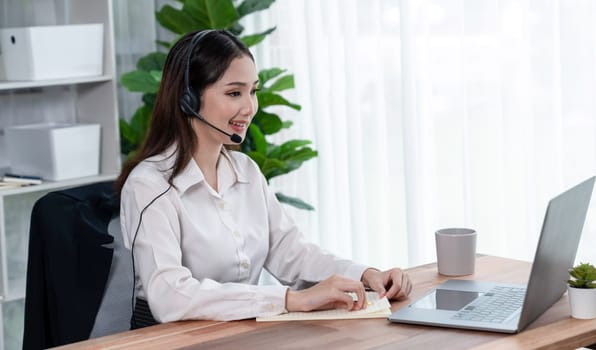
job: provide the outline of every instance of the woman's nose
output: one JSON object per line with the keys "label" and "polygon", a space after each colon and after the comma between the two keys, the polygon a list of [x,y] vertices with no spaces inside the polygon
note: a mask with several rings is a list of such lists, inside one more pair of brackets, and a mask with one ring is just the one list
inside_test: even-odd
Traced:
{"label": "woman's nose", "polygon": [[242,111],[244,115],[253,116],[256,114],[258,107],[258,100],[256,96],[257,95],[249,95],[249,97],[245,100]]}

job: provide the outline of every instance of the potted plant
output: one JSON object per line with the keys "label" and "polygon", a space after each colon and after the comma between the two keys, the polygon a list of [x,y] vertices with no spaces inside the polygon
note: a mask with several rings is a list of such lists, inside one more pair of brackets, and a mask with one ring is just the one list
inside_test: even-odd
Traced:
{"label": "potted plant", "polygon": [[596,318],[596,267],[588,263],[581,263],[568,271],[571,277],[568,281],[568,294],[572,317],[580,319],[591,319]]}

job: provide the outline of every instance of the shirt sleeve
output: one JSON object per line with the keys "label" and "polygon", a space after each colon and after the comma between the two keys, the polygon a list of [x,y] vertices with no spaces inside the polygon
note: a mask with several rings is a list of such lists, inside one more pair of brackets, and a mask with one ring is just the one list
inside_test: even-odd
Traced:
{"label": "shirt sleeve", "polygon": [[[222,283],[209,279],[199,280],[192,276],[191,271],[182,264],[182,252],[180,247],[181,231],[176,206],[173,199],[175,188],[170,188],[164,195],[155,199],[168,185],[164,183],[155,184],[145,180],[129,178],[123,189],[121,197],[121,222],[125,244],[130,250],[134,240],[133,254],[135,259],[136,274],[155,319],[161,322],[166,322],[189,319],[233,320],[280,314],[285,310],[285,298],[287,287],[281,286],[264,286],[236,283]],[[142,221],[140,215],[142,211]]]}
{"label": "shirt sleeve", "polygon": [[303,289],[321,281],[335,274],[360,281],[362,275],[368,266],[355,263],[347,259],[342,259],[322,249],[316,245],[307,241],[294,222],[286,213],[274,194],[263,179],[263,189],[266,193],[269,216],[270,237],[269,254],[265,263],[265,268],[275,276],[282,283],[296,289]]}

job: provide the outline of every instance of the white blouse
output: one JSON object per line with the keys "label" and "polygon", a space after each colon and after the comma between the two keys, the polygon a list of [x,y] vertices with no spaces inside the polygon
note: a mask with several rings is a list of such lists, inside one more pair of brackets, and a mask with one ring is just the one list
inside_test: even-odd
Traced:
{"label": "white blouse", "polygon": [[[205,180],[202,171],[193,159],[173,181],[175,186],[169,189],[168,179],[175,157],[172,148],[162,154],[143,161],[129,175],[121,193],[121,223],[125,246],[130,249],[133,240],[136,275],[137,296],[147,299],[155,319],[161,322],[191,319],[231,320],[273,315],[284,312],[286,287],[302,288],[336,274],[359,280],[367,267],[335,256],[306,241],[294,222],[288,217],[267,184],[257,165],[244,153],[222,150],[217,167],[218,190],[214,190]],[[284,285],[258,285],[259,275],[264,267]],[[142,219],[139,225],[140,214],[143,210]]]}

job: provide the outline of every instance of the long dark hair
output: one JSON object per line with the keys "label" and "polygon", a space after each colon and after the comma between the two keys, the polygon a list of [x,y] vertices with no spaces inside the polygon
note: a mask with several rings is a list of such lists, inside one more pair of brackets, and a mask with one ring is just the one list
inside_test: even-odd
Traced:
{"label": "long dark hair", "polygon": [[[177,145],[177,153],[172,172],[167,181],[172,185],[173,180],[186,166],[191,159],[197,143],[196,136],[192,128],[191,119],[182,112],[179,106],[179,101],[184,89],[184,74],[189,53],[189,49],[192,39],[200,32],[193,32],[187,34],[177,41],[168,54],[164,65],[160,87],[158,91],[149,129],[142,145],[132,158],[127,161],[115,183],[116,190],[119,194],[125,182],[133,168],[145,159],[160,154],[173,144]],[[197,94],[198,101],[205,88],[213,84],[222,77],[233,59],[248,56],[254,61],[253,56],[245,45],[230,32],[223,30],[212,30],[204,35],[192,50],[189,71],[189,85]]]}

